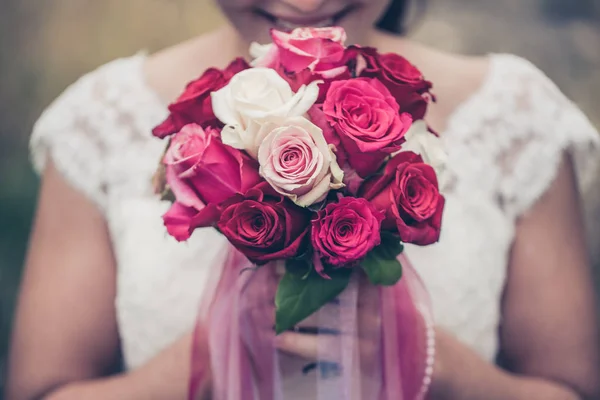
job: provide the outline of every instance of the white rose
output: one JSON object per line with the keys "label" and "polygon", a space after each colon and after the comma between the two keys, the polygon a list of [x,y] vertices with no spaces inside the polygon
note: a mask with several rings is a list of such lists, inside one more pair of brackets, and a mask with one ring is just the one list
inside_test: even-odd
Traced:
{"label": "white rose", "polygon": [[266,123],[262,128],[269,131],[259,149],[258,154],[261,175],[276,191],[289,198],[299,206],[306,207],[325,199],[330,189],[339,189],[344,186],[342,182],[344,175],[337,162],[331,146],[327,144],[321,129],[304,117],[295,117],[287,120],[280,124]]}
{"label": "white rose", "polygon": [[406,142],[402,146],[401,151],[411,151],[420,155],[425,163],[431,165],[435,171],[441,186],[446,176],[446,166],[448,157],[441,139],[437,136],[428,130],[428,128],[424,120],[419,120],[414,122],[409,130],[405,135]]}
{"label": "white rose", "polygon": [[318,81],[311,83],[307,86],[302,86],[297,93],[293,92],[289,84],[271,68],[252,68],[240,72],[233,77],[228,85],[212,94],[212,107],[217,118],[226,125],[221,134],[223,143],[239,149],[246,150],[252,157],[257,158],[258,148],[264,137],[259,136],[262,124],[269,122],[276,123],[290,117],[300,116],[304,115],[317,99],[319,94]]}
{"label": "white rose", "polygon": [[255,42],[253,42],[250,47],[249,51],[250,55],[253,59],[250,64],[253,67],[269,67],[274,66],[278,52],[276,46],[272,43],[263,45]]}

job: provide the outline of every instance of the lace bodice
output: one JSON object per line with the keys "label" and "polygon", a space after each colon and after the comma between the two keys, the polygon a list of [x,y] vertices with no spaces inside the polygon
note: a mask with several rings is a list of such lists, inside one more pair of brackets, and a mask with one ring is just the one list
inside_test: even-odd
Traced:
{"label": "lace bodice", "polygon": [[[454,112],[442,136],[449,155],[448,175],[443,190],[447,200],[440,243],[424,248],[408,247],[407,252],[431,293],[437,324],[446,328],[488,360],[493,360],[497,351],[500,319],[500,301],[516,219],[528,210],[550,185],[564,151],[571,151],[583,185],[598,142],[596,131],[582,113],[535,67],[523,59],[509,55],[492,55],[490,68],[484,86]],[[225,240],[211,229],[197,231],[188,243],[178,243],[167,235],[160,218],[169,206],[153,194],[151,179],[165,144],[151,136],[151,129],[166,116],[166,108],[144,82],[141,66],[147,56],[140,54],[112,62],[85,76],[69,88],[45,112],[35,127],[31,142],[32,158],[37,171],[41,171],[49,156],[66,179],[98,206],[105,216],[109,227],[118,269],[117,296],[115,302],[126,365],[131,369],[139,366],[192,327],[208,270],[220,266],[226,249]]]}

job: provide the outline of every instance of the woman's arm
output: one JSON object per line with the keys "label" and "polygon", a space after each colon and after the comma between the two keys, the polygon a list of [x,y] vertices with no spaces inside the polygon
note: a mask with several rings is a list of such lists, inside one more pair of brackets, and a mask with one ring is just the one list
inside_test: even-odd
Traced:
{"label": "woman's arm", "polygon": [[116,282],[115,265],[103,216],[85,197],[67,184],[50,164],[45,173],[20,296],[12,342],[6,400],[135,399],[185,399],[189,372],[190,337],[183,338],[146,365],[135,372],[111,377],[107,377],[119,363],[119,341],[114,307]]}
{"label": "woman's arm", "polygon": [[546,194],[518,224],[515,243],[513,247],[504,297],[501,336],[502,355],[510,372],[486,363],[470,350],[444,332],[439,333],[437,360],[430,399],[491,400],[543,400],[598,399],[600,395],[600,381],[597,315],[595,311],[593,287],[586,250],[578,195],[571,162],[566,158],[560,167],[556,180]]}
{"label": "woman's arm", "polygon": [[188,367],[191,353],[191,335],[186,335],[141,368],[132,372],[114,376],[73,381],[64,385],[42,398],[44,400],[99,400],[112,399],[135,400],[187,400],[188,380],[190,372]]}

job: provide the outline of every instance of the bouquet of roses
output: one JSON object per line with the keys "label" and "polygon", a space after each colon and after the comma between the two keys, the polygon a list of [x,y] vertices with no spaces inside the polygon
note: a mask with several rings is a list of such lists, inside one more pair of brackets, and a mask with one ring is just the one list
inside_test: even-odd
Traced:
{"label": "bouquet of roses", "polygon": [[[430,371],[432,341],[426,337],[427,314],[424,297],[416,292],[418,278],[402,256],[403,242],[423,246],[439,240],[444,199],[439,190],[437,177],[443,167],[444,153],[437,136],[423,122],[432,86],[412,64],[397,54],[379,54],[376,49],[344,45],[345,33],[341,27],[315,29],[302,27],[289,33],[272,30],[273,44],[251,46],[252,63],[237,58],[225,70],[209,69],[197,80],[190,83],[178,100],[169,106],[170,116],[153,131],[155,136],[169,139],[156,182],[162,197],[173,202],[163,221],[169,233],[179,241],[187,240],[197,228],[216,227],[238,252],[225,266],[204,320],[209,330],[222,329],[211,341],[213,380],[222,379],[221,391],[213,381],[215,398],[252,399],[257,390],[261,399],[283,399],[284,385],[273,383],[282,377],[270,354],[275,335],[293,329],[331,303],[348,301],[352,306],[353,339],[357,339],[357,296],[361,287],[379,288],[375,313],[384,315],[371,339],[377,344],[378,385],[362,383],[363,398],[378,398],[383,393],[410,400],[423,393]],[[273,299],[275,332],[268,339],[255,332],[259,316],[250,321],[241,310],[256,305],[256,293]],[[351,398],[342,394],[355,385],[350,373],[357,363],[347,350],[338,350],[337,376],[347,374],[345,384],[319,398]],[[332,327],[338,333],[349,327],[347,314]],[[394,356],[407,368],[392,368]],[[280,270],[274,284],[270,278],[272,270]],[[220,363],[227,378],[217,378]],[[277,286],[276,292],[267,292],[266,285]],[[423,360],[415,361],[414,353],[422,355]],[[241,364],[233,374],[232,363]],[[245,271],[254,278],[243,278]],[[325,326],[321,319],[316,328]]]}

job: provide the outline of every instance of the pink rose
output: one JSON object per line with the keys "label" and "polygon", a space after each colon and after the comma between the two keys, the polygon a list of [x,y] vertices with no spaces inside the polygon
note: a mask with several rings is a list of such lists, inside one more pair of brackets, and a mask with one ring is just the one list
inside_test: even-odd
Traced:
{"label": "pink rose", "polygon": [[296,206],[271,188],[268,183],[264,182],[249,190],[245,195],[237,195],[226,201],[223,205],[223,210],[218,225],[219,229],[239,251],[243,253],[251,261],[259,265],[276,260],[292,258],[306,251],[308,228],[310,221],[310,212],[305,209]]}
{"label": "pink rose", "polygon": [[262,46],[254,44],[250,51],[256,58],[252,65],[277,69],[280,65],[285,71],[295,73],[308,69],[316,74],[330,78],[336,77],[348,70],[345,58],[345,45],[346,35],[343,28],[335,27],[331,28],[298,28],[289,33],[272,29],[271,34],[273,44]]}
{"label": "pink rose", "polygon": [[[176,198],[175,208],[168,216],[176,215],[180,222],[184,215],[191,215],[191,209],[181,214],[181,206],[195,210],[197,214],[191,222],[189,233],[178,235],[179,240],[186,240],[194,227],[210,225],[210,219],[214,218],[215,206],[238,193],[242,193],[255,185],[261,180],[258,171],[258,166],[255,161],[240,151],[223,144],[215,130],[204,130],[196,124],[188,124],[181,131],[174,135],[163,161],[166,167],[166,182]],[[167,218],[164,223],[170,224],[171,219]],[[204,219],[210,215],[209,220]]]}
{"label": "pink rose", "polygon": [[[330,203],[312,220],[311,239],[317,256],[321,258],[328,264],[334,266],[351,266],[365,257],[369,251],[380,244],[381,240],[380,231],[381,222],[384,218],[384,214],[377,210],[373,205],[363,198],[344,197],[337,203]],[[317,266],[318,272],[323,273],[321,267]]]}
{"label": "pink rose", "polygon": [[168,233],[178,241],[182,241],[186,240],[190,237],[193,230],[192,225],[193,219],[200,213],[195,207],[188,207],[178,202],[174,202],[167,212],[163,216],[163,221]]}
{"label": "pink rose", "polygon": [[372,202],[374,206],[386,212],[386,217],[382,225],[383,229],[398,232],[402,241],[419,245],[427,245],[437,242],[440,236],[441,222],[445,200],[439,191],[437,178],[434,170],[431,166],[424,163],[421,156],[409,151],[402,151],[386,164],[383,174],[373,177],[365,182],[360,192],[361,196]]}
{"label": "pink rose", "polygon": [[404,136],[412,124],[412,117],[406,113],[400,113],[398,104],[387,88],[376,79],[362,78],[352,79],[332,82],[323,105],[323,111],[338,135],[349,164],[360,176],[364,178],[376,172],[381,166],[388,155],[399,150],[404,140]]}
{"label": "pink rose", "polygon": [[265,138],[258,151],[258,160],[260,164],[260,173],[275,190],[285,196],[289,197],[293,202],[302,207],[306,207],[325,199],[330,190],[342,188],[343,173],[336,161],[335,156],[326,141],[321,130],[304,117],[289,118],[280,124],[270,124],[270,132]]}
{"label": "pink rose", "polygon": [[219,122],[213,113],[210,93],[225,86],[234,75],[241,71],[250,68],[244,59],[238,58],[231,63],[225,70],[220,70],[215,68],[211,68],[205,71],[200,78],[188,84],[183,94],[173,103],[169,107],[170,114],[168,118],[153,130],[153,135],[162,138],[171,135],[181,130],[186,124],[195,123],[202,126],[206,125],[218,126]]}
{"label": "pink rose", "polygon": [[360,48],[360,55],[365,58],[366,66],[359,76],[375,78],[379,79],[388,89],[396,99],[402,112],[407,112],[411,114],[414,120],[419,120],[424,118],[429,101],[432,97],[429,90],[432,88],[432,83],[424,79],[423,74],[405,58],[397,54],[392,53],[380,54],[373,48]]}
{"label": "pink rose", "polygon": [[301,85],[309,83],[317,79],[328,81],[332,79],[350,78],[349,63],[357,57],[357,49],[347,49],[344,45],[346,38],[345,30],[339,27],[329,28],[298,28],[289,33],[275,30],[271,30],[273,44],[262,46],[256,44],[251,47],[251,54],[256,58],[252,65],[273,68],[289,81],[294,91]]}

